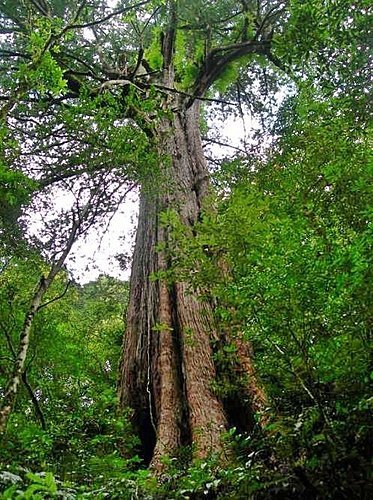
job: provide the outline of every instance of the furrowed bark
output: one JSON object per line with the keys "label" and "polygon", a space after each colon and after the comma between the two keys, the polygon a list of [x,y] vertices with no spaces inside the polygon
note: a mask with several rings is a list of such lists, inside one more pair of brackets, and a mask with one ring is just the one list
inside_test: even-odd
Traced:
{"label": "furrowed bark", "polygon": [[180,328],[184,332],[183,341],[184,372],[186,395],[188,403],[189,426],[191,434],[191,439],[196,448],[195,456],[204,457],[211,453],[223,451],[222,434],[228,425],[222,404],[212,390],[212,383],[216,376],[211,345],[212,338],[217,336],[213,326],[212,314],[208,305],[189,293],[187,287],[184,283],[176,283],[176,289],[178,309],[177,311]]}
{"label": "furrowed bark", "polygon": [[163,122],[158,140],[160,148],[172,158],[172,167],[167,167],[168,183],[160,193],[154,196],[143,194],[140,205],[139,223],[132,271],[130,300],[119,384],[119,393],[121,404],[131,406],[144,443],[144,452],[155,469],[162,470],[161,455],[174,455],[181,445],[194,444],[197,456],[205,456],[211,451],[222,451],[221,434],[227,425],[222,405],[210,386],[215,374],[210,340],[217,335],[214,330],[209,307],[187,292],[186,284],[180,283],[170,286],[163,281],[152,281],[150,274],[167,269],[168,264],[162,251],[156,251],[156,247],[168,245],[167,229],[159,225],[159,213],[169,208],[176,210],[185,225],[192,227],[200,215],[202,201],[207,192],[208,176],[199,133],[199,107],[196,102],[192,107],[175,116],[173,121]]}
{"label": "furrowed bark", "polygon": [[252,411],[261,414],[261,424],[266,424],[266,417],[264,413],[265,410],[268,406],[268,400],[263,388],[258,379],[253,362],[253,349],[251,343],[238,338],[236,339],[237,353],[240,367],[243,375],[247,380],[246,387],[247,393],[251,401],[251,407]]}
{"label": "furrowed bark", "polygon": [[[169,121],[165,119],[158,128],[157,144],[160,150],[172,160],[171,166],[165,167],[167,182],[157,194],[141,193],[137,236],[131,277],[130,298],[118,385],[120,405],[133,408],[133,417],[143,444],[143,457],[158,472],[163,472],[162,455],[175,456],[182,445],[193,445],[195,457],[205,457],[210,453],[225,453],[222,436],[228,425],[228,420],[223,404],[211,388],[216,375],[211,344],[221,337],[215,328],[211,305],[198,299],[189,289],[186,283],[178,282],[170,285],[163,279],[152,280],[152,274],[167,271],[171,264],[165,250],[170,244],[168,230],[160,224],[160,214],[167,209],[175,210],[182,223],[193,233],[193,226],[200,216],[203,202],[208,192],[209,179],[199,131],[199,105],[196,100],[191,106],[174,115]],[[244,421],[253,422],[253,412],[263,410],[266,405],[265,395],[258,383],[253,366],[251,348],[242,341],[237,339],[238,368],[247,380],[245,391],[252,404]]]}

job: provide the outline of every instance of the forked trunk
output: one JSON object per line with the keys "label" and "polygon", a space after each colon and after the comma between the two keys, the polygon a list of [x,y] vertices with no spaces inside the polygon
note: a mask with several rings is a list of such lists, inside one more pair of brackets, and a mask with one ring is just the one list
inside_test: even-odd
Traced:
{"label": "forked trunk", "polygon": [[167,172],[167,185],[156,195],[142,193],[141,197],[138,227],[131,279],[131,289],[119,382],[119,394],[121,405],[132,407],[143,445],[144,456],[157,470],[161,469],[160,456],[173,455],[181,445],[193,444],[196,456],[202,457],[212,452],[223,452],[222,434],[228,423],[224,406],[212,389],[215,373],[211,341],[217,337],[209,304],[201,301],[189,292],[185,283],[167,284],[161,280],[152,280],[152,273],[166,270],[169,264],[162,249],[168,246],[168,231],[159,221],[161,212],[170,208],[177,211],[183,223],[191,228],[199,217],[202,203],[208,189],[208,173],[200,139],[199,124],[199,106],[196,102],[186,111],[174,115],[173,120],[164,121],[159,131],[159,143],[163,153],[173,160]]}

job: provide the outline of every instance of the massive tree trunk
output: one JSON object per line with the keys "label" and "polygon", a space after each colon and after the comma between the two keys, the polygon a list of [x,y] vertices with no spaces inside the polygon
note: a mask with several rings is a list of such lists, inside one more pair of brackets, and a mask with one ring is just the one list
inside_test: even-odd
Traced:
{"label": "massive tree trunk", "polygon": [[132,268],[130,297],[119,382],[119,394],[121,405],[132,407],[143,444],[144,456],[156,469],[161,467],[160,456],[173,455],[180,445],[194,444],[195,456],[203,457],[212,452],[223,452],[222,433],[227,428],[228,419],[222,403],[213,391],[212,383],[216,377],[211,341],[218,338],[212,318],[211,306],[189,292],[187,286],[180,282],[169,285],[161,280],[152,280],[152,274],[167,269],[170,264],[168,254],[163,250],[168,244],[168,230],[158,222],[161,212],[170,208],[177,211],[182,222],[191,228],[200,215],[202,203],[208,190],[208,173],[201,143],[199,128],[199,105],[196,101],[192,106],[182,112],[175,113],[172,120],[164,120],[158,130],[157,142],[163,153],[171,158],[171,166],[166,167],[167,182],[157,194],[143,192],[141,196],[137,236]]}
{"label": "massive tree trunk", "polygon": [[173,453],[178,446],[192,442],[196,445],[197,453],[204,456],[210,451],[221,450],[220,435],[227,423],[222,405],[212,391],[211,384],[215,374],[210,341],[214,333],[209,307],[189,294],[183,282],[168,286],[165,282],[152,280],[152,273],[168,268],[167,258],[164,251],[155,249],[168,243],[167,228],[159,224],[160,213],[170,207],[179,213],[183,223],[192,226],[199,216],[202,200],[207,190],[208,176],[199,134],[199,105],[195,104],[187,110],[174,116],[173,121],[164,121],[160,129],[158,140],[159,146],[172,160],[172,166],[166,167],[168,177],[167,186],[163,186],[158,194],[141,193],[138,228],[131,280],[131,289],[119,387],[121,402],[134,408],[142,439],[153,462],[158,464],[160,456]]}

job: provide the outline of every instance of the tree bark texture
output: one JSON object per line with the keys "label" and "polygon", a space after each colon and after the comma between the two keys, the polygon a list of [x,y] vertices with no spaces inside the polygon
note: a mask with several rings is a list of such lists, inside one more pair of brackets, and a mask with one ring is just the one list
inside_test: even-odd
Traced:
{"label": "tree bark texture", "polygon": [[131,289],[119,384],[120,404],[131,406],[135,412],[135,419],[139,426],[143,441],[154,466],[158,468],[161,455],[172,455],[179,446],[193,442],[198,455],[204,456],[211,451],[221,451],[220,435],[227,423],[222,405],[212,391],[211,382],[215,376],[210,339],[214,335],[209,307],[188,293],[186,285],[180,282],[170,286],[161,281],[152,281],[152,273],[167,269],[169,264],[163,252],[155,250],[160,244],[167,245],[167,228],[159,224],[160,213],[169,208],[176,210],[184,224],[192,226],[199,216],[202,200],[207,190],[208,176],[199,134],[199,106],[195,103],[191,108],[175,116],[173,121],[163,123],[160,133],[159,144],[163,153],[172,158],[172,165],[168,169],[168,182],[159,195],[141,194],[138,228],[131,279]]}
{"label": "tree bark texture", "polygon": [[[199,128],[199,104],[195,102],[190,108],[174,115],[173,120],[163,122],[158,139],[163,152],[173,160],[167,171],[167,184],[158,195],[141,193],[138,227],[131,278],[130,299],[127,317],[127,330],[124,336],[123,349],[118,385],[120,404],[134,409],[134,420],[139,430],[144,450],[144,456],[156,470],[162,468],[160,458],[164,455],[173,455],[181,445],[193,445],[195,457],[205,457],[211,452],[223,453],[222,433],[227,429],[228,420],[222,403],[212,389],[212,383],[216,377],[211,341],[218,338],[213,322],[211,306],[191,293],[185,283],[179,282],[169,285],[161,280],[151,280],[152,273],[166,270],[170,263],[162,250],[157,249],[168,246],[168,230],[158,222],[161,212],[169,208],[177,211],[183,224],[191,228],[200,215],[202,203],[208,191],[208,172],[201,144]],[[247,361],[247,356],[241,349],[241,357]]]}

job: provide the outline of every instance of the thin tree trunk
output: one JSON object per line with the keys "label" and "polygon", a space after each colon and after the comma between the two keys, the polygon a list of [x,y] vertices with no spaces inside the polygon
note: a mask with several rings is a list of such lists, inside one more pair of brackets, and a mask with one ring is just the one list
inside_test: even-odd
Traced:
{"label": "thin tree trunk", "polygon": [[3,400],[0,407],[0,433],[4,432],[15,401],[24,368],[30,340],[30,334],[33,320],[44,296],[49,287],[50,283],[46,278],[42,277],[39,282],[33,297],[28,311],[26,315],[22,330],[20,336],[19,344],[16,358],[14,363],[12,375],[9,380],[4,393]]}
{"label": "thin tree trunk", "polygon": [[61,269],[72,247],[82,220],[82,218],[74,220],[70,234],[65,246],[58,260],[52,265],[47,277],[42,276],[39,281],[26,314],[22,329],[20,333],[18,348],[13,367],[12,374],[7,383],[2,400],[0,404],[0,435],[5,432],[8,420],[13,408],[16,398],[24,369],[30,341],[30,336],[33,322],[38,310],[42,307],[42,300],[58,273]]}

